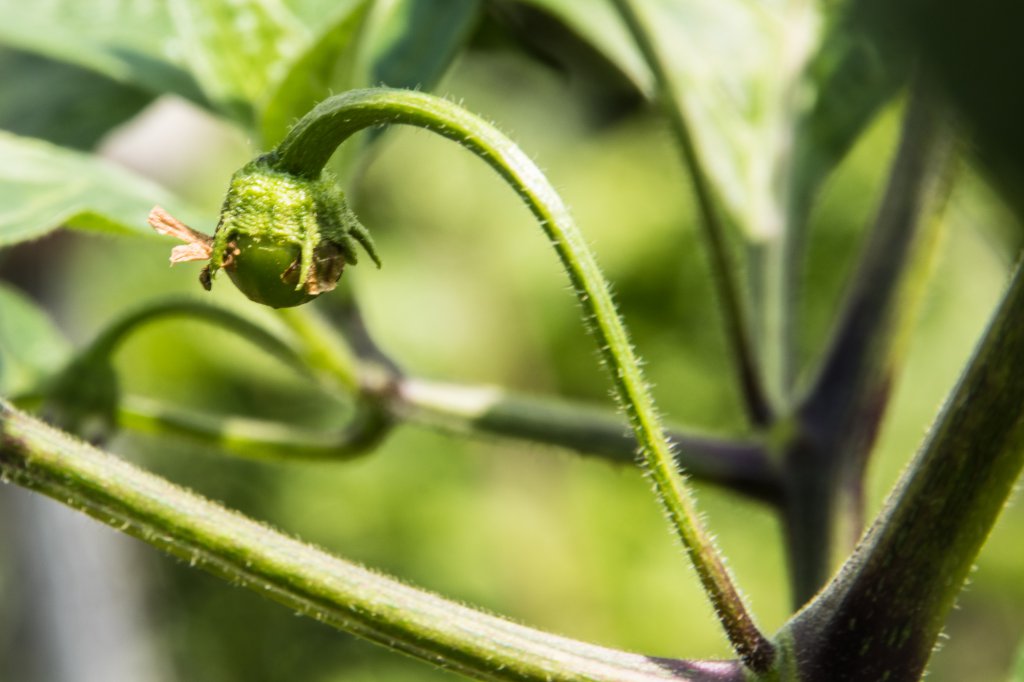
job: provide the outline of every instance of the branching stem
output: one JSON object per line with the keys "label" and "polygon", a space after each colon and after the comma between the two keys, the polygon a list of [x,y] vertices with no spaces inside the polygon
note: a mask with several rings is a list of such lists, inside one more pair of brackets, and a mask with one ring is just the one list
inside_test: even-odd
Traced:
{"label": "branching stem", "polygon": [[418,658],[478,679],[526,682],[738,682],[744,678],[737,662],[692,662],[656,659],[609,649],[551,635],[473,610],[329,555],[187,491],[111,455],[102,452],[0,402],[0,480],[14,482],[54,498],[188,562],[322,622]]}
{"label": "branching stem", "polygon": [[1024,277],[1019,265],[1002,302],[925,444],[892,493],[876,523],[835,579],[785,629],[795,637],[802,679],[836,679],[862,681],[919,679],[936,643],[941,627],[983,544],[1010,495],[1024,465],[1024,326]]}

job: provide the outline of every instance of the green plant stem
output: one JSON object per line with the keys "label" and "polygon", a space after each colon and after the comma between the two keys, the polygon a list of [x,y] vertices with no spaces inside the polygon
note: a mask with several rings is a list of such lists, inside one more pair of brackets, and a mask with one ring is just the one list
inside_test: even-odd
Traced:
{"label": "green plant stem", "polygon": [[902,313],[917,299],[906,289],[916,282],[914,264],[920,246],[934,244],[937,224],[936,215],[948,192],[947,178],[950,168],[952,137],[945,108],[918,83],[913,89],[904,120],[900,145],[883,200],[850,288],[843,302],[842,311],[812,386],[801,403],[800,412],[804,425],[821,435],[863,430],[858,416],[866,410],[876,412],[877,407],[864,405],[890,384],[904,329],[914,317]]}
{"label": "green plant stem", "polygon": [[[362,393],[399,423],[414,423],[466,437],[496,436],[557,447],[619,463],[635,463],[637,442],[619,416],[607,410],[558,400],[549,400],[511,394],[497,387],[442,383],[406,375],[373,338],[366,326],[353,296],[334,296],[329,320],[309,306],[284,310],[281,318],[306,342],[311,342],[322,350],[315,365],[326,369],[338,364],[357,367],[348,371],[358,377]],[[781,504],[782,481],[762,442],[699,435],[677,428],[668,430],[677,464],[696,479],[720,485],[776,507]]]}
{"label": "green plant stem", "polygon": [[[298,339],[297,349],[250,321],[222,308],[187,300],[171,299],[149,304],[119,319],[100,334],[87,351],[109,357],[125,339],[142,325],[169,316],[187,316],[214,322],[243,335],[302,372],[317,370],[359,396],[355,415],[342,431],[313,431],[282,423],[231,416],[217,418],[139,397],[122,397],[116,410],[119,427],[149,434],[168,434],[185,437],[242,457],[329,460],[348,459],[363,454],[383,440],[397,421],[417,423],[464,435],[494,435],[561,447],[620,463],[635,462],[635,439],[617,416],[606,410],[510,395],[496,388],[435,383],[404,376],[354,319],[345,319],[346,334],[357,333],[362,340],[350,348],[328,320],[309,307],[277,310],[278,316]],[[724,486],[770,504],[779,504],[781,481],[759,442],[735,441],[672,430],[670,434],[677,462],[698,479]]]}
{"label": "green plant stem", "polygon": [[[511,394],[497,387],[442,383],[407,375],[377,343],[366,327],[353,296],[335,296],[328,320],[310,306],[288,309],[282,317],[304,343],[310,340],[325,351],[317,366],[327,367],[339,363],[358,365],[351,372],[359,376],[362,394],[390,415],[396,423],[415,423],[466,437],[496,436],[567,449],[617,463],[635,463],[637,442],[619,416],[607,410],[568,402]],[[722,486],[775,506],[781,505],[782,481],[762,442],[696,434],[676,427],[668,431],[677,464],[694,478]]]}
{"label": "green plant stem", "polygon": [[279,147],[262,159],[273,169],[308,178],[317,178],[335,149],[350,136],[364,128],[387,124],[415,125],[456,141],[488,162],[517,192],[532,211],[560,257],[584,313],[585,321],[597,337],[600,353],[610,373],[616,393],[637,436],[645,467],[655,486],[656,492],[685,548],[735,650],[750,668],[763,671],[771,665],[773,646],[756,627],[712,541],[699,520],[689,490],[675,468],[671,451],[627,334],[595,260],[563,202],[534,163],[515,144],[488,123],[443,99],[417,92],[377,89],[352,91],[326,100],[299,121]]}
{"label": "green plant stem", "polygon": [[[448,432],[472,436],[492,435],[561,448],[619,463],[635,463],[636,440],[621,417],[607,410],[560,401],[539,399],[510,394],[497,387],[459,385],[406,377],[400,381],[390,409],[400,421],[427,425]],[[768,504],[779,505],[782,499],[782,482],[778,470],[772,465],[763,443],[699,435],[676,429],[668,429],[668,436],[673,446],[676,461],[688,474],[696,479],[722,486]]]}
{"label": "green plant stem", "polygon": [[[216,417],[134,396],[122,397],[117,413],[119,427],[141,433],[183,437],[241,457],[286,460],[346,460],[363,454],[377,446],[397,423],[416,424],[448,433],[477,438],[493,436],[564,449],[620,465],[635,464],[636,442],[627,425],[612,411],[557,401],[510,395],[496,387],[457,385],[406,378],[399,382],[393,399],[362,408],[341,431],[318,431],[270,421],[236,417]],[[721,486],[775,507],[782,504],[782,479],[768,458],[762,442],[733,440],[669,429],[676,460],[694,479]]]}
{"label": "green plant stem", "polygon": [[701,224],[709,252],[712,278],[721,304],[726,335],[737,369],[742,394],[749,418],[755,425],[764,426],[772,421],[773,409],[765,387],[745,304],[736,275],[738,271],[726,242],[725,230],[717,209],[713,191],[691,133],[687,118],[681,104],[682,98],[650,33],[644,25],[630,0],[613,0],[619,13],[631,33],[651,71],[659,90],[660,101],[690,176],[701,217]]}
{"label": "green plant stem", "polygon": [[168,317],[186,317],[219,326],[247,340],[300,373],[309,374],[307,364],[294,348],[258,324],[226,308],[186,299],[171,298],[148,303],[120,318],[101,332],[85,352],[110,357],[129,335],[143,325]]}
{"label": "green plant stem", "polygon": [[[879,211],[843,303],[842,312],[811,388],[800,404],[797,417],[799,442],[794,442],[786,455],[787,479],[790,489],[784,514],[795,606],[800,606],[813,596],[828,578],[840,503],[855,511],[863,506],[861,480],[890,395],[896,367],[916,305],[920,288],[938,232],[937,210],[945,197],[952,139],[946,110],[919,81],[914,83],[904,119],[901,141]],[[852,524],[859,535],[859,519]]]}
{"label": "green plant stem", "polygon": [[309,306],[298,308],[282,308],[274,311],[279,319],[294,333],[301,345],[301,357],[307,366],[324,373],[336,380],[342,387],[352,393],[359,393],[361,386],[358,359],[330,325]]}
{"label": "green plant stem", "polygon": [[650,658],[595,646],[548,634],[470,609],[336,558],[209,501],[105,453],[16,410],[0,400],[0,476],[58,500],[188,562],[322,622],[399,651],[481,680],[630,682],[740,680],[743,676],[736,662],[688,662]]}
{"label": "green plant stem", "polygon": [[1024,278],[1018,266],[1005,297],[925,444],[889,498],[878,521],[832,583],[785,628],[794,637],[803,679],[886,680],[919,680],[946,618],[983,544],[1010,495],[1024,465]]}
{"label": "green plant stem", "polygon": [[333,432],[314,431],[276,422],[231,416],[221,417],[174,407],[140,397],[128,396],[122,398],[118,410],[118,422],[121,428],[152,435],[173,435],[183,437],[242,457],[287,460],[346,460],[362,455],[374,449],[389,433],[393,423],[389,418],[382,418],[378,410],[357,407],[356,413],[342,430]]}

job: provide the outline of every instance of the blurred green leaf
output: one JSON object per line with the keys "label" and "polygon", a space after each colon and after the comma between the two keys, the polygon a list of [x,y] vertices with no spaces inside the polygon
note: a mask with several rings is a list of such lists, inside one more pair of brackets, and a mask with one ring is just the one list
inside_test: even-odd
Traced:
{"label": "blurred green leaf", "polygon": [[71,228],[119,233],[153,234],[146,221],[148,213],[155,203],[174,207],[175,211],[187,219],[195,215],[168,191],[151,182],[90,155],[62,148],[37,139],[23,137],[0,131],[0,247],[36,238],[63,225]]}
{"label": "blurred green leaf", "polygon": [[240,0],[236,2],[192,0],[172,0],[170,5],[176,31],[181,40],[186,62],[207,96],[220,111],[248,126],[255,124],[254,104],[264,99],[271,85],[284,79],[291,63],[300,58],[311,39],[309,31],[282,1],[276,0]]}
{"label": "blurred green leaf", "polygon": [[281,139],[294,122],[320,101],[336,91],[342,91],[362,84],[356,69],[359,43],[357,39],[364,22],[368,3],[364,0],[343,3],[340,10],[336,7],[323,32],[290,64],[261,106],[260,125],[265,146],[270,147]]}
{"label": "blurred green leaf", "polygon": [[1019,646],[1014,665],[1012,670],[1011,670],[1008,682],[1024,682],[1024,642],[1023,640],[1020,646]]}
{"label": "blurred green leaf", "polygon": [[117,428],[120,385],[109,354],[98,352],[86,352],[74,358],[46,383],[42,413],[47,421],[94,444],[106,441],[114,434]]}
{"label": "blurred green leaf", "polygon": [[378,52],[373,65],[373,82],[393,87],[430,90],[437,84],[458,52],[467,41],[481,14],[481,3],[477,0],[404,0],[393,7],[381,30]]}
{"label": "blurred green leaf", "polygon": [[159,0],[94,0],[87,2],[64,0],[25,3],[18,0],[0,0],[0,43],[69,63],[100,73],[120,83],[131,83],[154,93],[173,92],[203,105],[204,99],[194,80],[183,68],[180,60],[181,46],[169,30],[170,20],[166,2]]}
{"label": "blurred green leaf", "polygon": [[546,11],[559,18],[621,69],[641,91],[651,94],[654,88],[652,75],[634,41],[609,0],[597,0],[587,3],[574,2],[570,0],[527,0],[531,4]]}
{"label": "blurred green leaf", "polygon": [[36,55],[0,47],[0,127],[20,135],[42,138],[54,143],[83,150],[91,149],[110,129],[134,116],[152,100],[152,94],[133,86],[120,83],[98,73]]}
{"label": "blurred green leaf", "polygon": [[70,353],[70,346],[46,313],[14,288],[0,282],[0,395],[13,396],[33,389],[65,363]]}
{"label": "blurred green leaf", "polygon": [[804,219],[816,192],[882,106],[892,98],[907,78],[910,66],[909,54],[894,43],[874,40],[870,35],[859,4],[854,4],[849,11],[834,19],[827,30],[820,50],[809,65],[805,92],[810,102],[797,127],[792,176],[793,214],[798,221]]}
{"label": "blurred green leaf", "polygon": [[958,110],[972,136],[971,151],[984,162],[1006,201],[1011,204],[1019,216],[1024,216],[1024,125],[1024,90],[1021,86],[1021,71],[1024,66],[1024,42],[1019,38],[1024,21],[1024,3],[987,0],[967,4],[946,0],[917,0],[895,3],[882,0],[860,0],[859,5],[870,35],[887,49],[911,49],[915,51],[926,74],[937,81]]}
{"label": "blurred green leaf", "polygon": [[[780,233],[785,224],[785,176],[792,143],[791,131],[800,106],[800,85],[807,62],[819,44],[822,22],[818,3],[807,0],[769,0],[757,3],[734,0],[646,0],[633,3],[652,42],[664,62],[702,162],[732,220],[752,239],[769,239]],[[566,0],[538,1],[577,26],[581,34],[594,37],[609,55],[619,55],[622,69],[645,83],[651,79],[638,73],[634,51],[625,49],[621,32],[609,29],[607,13],[585,10]]]}

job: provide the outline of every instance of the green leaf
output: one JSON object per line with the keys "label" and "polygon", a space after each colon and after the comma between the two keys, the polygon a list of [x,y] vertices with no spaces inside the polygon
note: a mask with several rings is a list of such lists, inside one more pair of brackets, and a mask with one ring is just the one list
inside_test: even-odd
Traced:
{"label": "green leaf", "polygon": [[613,63],[617,65],[641,91],[650,94],[654,89],[653,76],[625,26],[617,14],[610,0],[595,0],[585,3],[568,0],[527,0],[533,5],[559,18],[582,38],[591,44]]}
{"label": "green leaf", "polygon": [[235,1],[171,0],[170,5],[175,28],[180,39],[187,63],[206,95],[220,111],[249,127],[255,123],[255,103],[264,99],[272,84],[281,82],[288,73],[289,65],[300,58],[311,41],[311,33],[281,0],[239,0]]}
{"label": "green leaf", "polygon": [[467,41],[481,14],[481,4],[475,0],[407,0],[394,5],[380,30],[373,68],[373,83],[394,87],[430,90],[437,84],[461,48]]}
{"label": "green leaf", "polygon": [[14,288],[0,282],[0,395],[13,396],[38,388],[41,383],[65,363],[70,353],[69,344],[46,313],[30,300]]}
{"label": "green leaf", "polygon": [[131,118],[151,101],[153,95],[136,87],[120,83],[98,73],[36,55],[0,47],[0,127],[20,135],[42,138],[57,144],[85,150],[93,148],[102,136],[112,128]]}
{"label": "green leaf", "polygon": [[[733,222],[752,240],[771,240],[784,230],[786,214],[786,176],[792,141],[791,133],[800,105],[800,84],[808,61],[820,42],[822,18],[818,3],[807,0],[765,0],[757,3],[738,0],[637,0],[632,3],[662,62],[679,106],[687,120],[700,161],[714,185],[715,194]],[[651,82],[651,76],[638,72],[635,50],[626,50],[619,32],[609,32],[597,21],[606,22],[608,14],[589,2],[585,9],[567,0],[535,0],[577,27],[579,34],[589,36],[608,56],[620,59],[620,67],[642,84]]]}
{"label": "green leaf", "polygon": [[821,19],[814,3],[803,0],[774,0],[762,2],[691,0],[687,2],[652,2],[644,6],[647,27],[654,32],[657,48],[666,55],[680,105],[687,116],[703,163],[716,185],[718,195],[734,221],[750,238],[771,240],[785,228],[785,197],[780,192],[791,142],[790,131],[798,105],[798,86],[807,62],[818,43]]}
{"label": "green leaf", "polygon": [[182,48],[171,31],[167,3],[162,0],[53,0],[46,2],[22,2],[18,0],[0,0],[0,44],[42,55],[100,73],[118,82],[134,84],[154,93],[172,92],[204,105],[204,99],[194,80],[181,66]]}
{"label": "green leaf", "polygon": [[357,70],[358,40],[367,12],[368,3],[364,0],[343,3],[340,9],[335,7],[330,20],[325,23],[326,28],[287,68],[261,104],[260,127],[264,141],[269,146],[278,142],[295,122],[317,103],[336,91],[342,91],[364,84]]}
{"label": "green leaf", "polygon": [[869,34],[870,26],[864,19],[860,5],[854,5],[851,11],[834,20],[827,31],[820,50],[810,64],[807,74],[805,92],[810,102],[797,128],[792,175],[793,214],[798,221],[804,219],[816,192],[882,106],[891,99],[906,80],[910,69],[909,54],[896,43],[876,40]]}
{"label": "green leaf", "polygon": [[162,187],[93,156],[59,147],[37,139],[23,137],[0,131],[0,247],[36,238],[63,225],[71,228],[119,233],[153,234],[146,222],[148,213],[154,204],[164,204],[197,224],[196,212],[182,206],[182,202]]}

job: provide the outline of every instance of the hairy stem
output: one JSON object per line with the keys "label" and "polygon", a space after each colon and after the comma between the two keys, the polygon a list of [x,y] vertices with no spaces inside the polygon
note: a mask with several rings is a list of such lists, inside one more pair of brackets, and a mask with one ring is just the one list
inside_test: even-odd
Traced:
{"label": "hairy stem", "polygon": [[727,246],[725,230],[716,207],[711,184],[693,139],[687,119],[681,105],[682,99],[668,71],[668,67],[630,0],[615,0],[614,3],[648,64],[660,92],[660,100],[686,167],[689,171],[701,218],[701,224],[709,252],[712,278],[721,304],[726,335],[736,366],[742,394],[749,418],[755,425],[764,426],[772,420],[773,410],[763,382],[762,369],[758,360],[748,315],[736,275],[739,271]]}
{"label": "hairy stem", "polygon": [[443,599],[329,555],[209,501],[83,443],[0,402],[0,476],[59,500],[194,565],[325,623],[418,658],[482,680],[629,682],[743,680],[739,664],[728,662],[690,662],[649,658],[595,646],[533,630]]}
{"label": "hairy stem", "polygon": [[711,539],[700,522],[689,490],[676,470],[669,445],[624,326],[594,258],[563,202],[534,163],[511,141],[490,124],[443,99],[417,92],[374,89],[354,91],[327,99],[299,121],[279,147],[262,159],[270,168],[307,178],[317,178],[335,149],[350,136],[365,128],[389,123],[418,126],[454,140],[489,163],[514,188],[534,214],[553,245],[569,277],[588,326],[597,337],[600,352],[611,376],[616,394],[639,441],[643,462],[663,505],[737,653],[752,669],[765,670],[770,666],[774,648],[755,625]]}
{"label": "hairy stem", "polygon": [[1024,279],[1018,266],[1002,303],[924,446],[892,494],[874,527],[831,585],[785,628],[794,636],[803,679],[888,680],[918,680],[940,634],[941,626],[1024,466],[1024,298]]}

